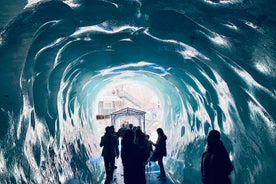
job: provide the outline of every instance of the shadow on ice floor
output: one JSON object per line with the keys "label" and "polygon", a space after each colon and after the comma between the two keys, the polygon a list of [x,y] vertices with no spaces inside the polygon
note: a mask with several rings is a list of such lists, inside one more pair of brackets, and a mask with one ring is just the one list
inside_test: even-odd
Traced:
{"label": "shadow on ice floor", "polygon": [[[173,184],[173,183],[169,177],[166,177],[166,178],[162,180],[158,180],[157,176],[160,174],[159,171],[159,167],[156,162],[151,162],[151,165],[148,164],[146,167],[146,176],[147,184]],[[109,184],[122,184],[124,183],[123,178],[123,168],[122,164],[121,159],[117,159],[119,160],[116,160],[116,164],[117,168],[114,173],[114,178],[112,182]]]}

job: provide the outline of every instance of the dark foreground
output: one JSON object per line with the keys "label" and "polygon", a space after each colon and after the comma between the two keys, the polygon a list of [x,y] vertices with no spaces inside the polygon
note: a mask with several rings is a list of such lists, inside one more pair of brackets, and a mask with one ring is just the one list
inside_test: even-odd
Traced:
{"label": "dark foreground", "polygon": [[[159,168],[157,164],[158,163],[151,162],[151,165],[148,164],[146,167],[146,176],[147,184],[173,184],[173,183],[169,177],[164,178],[166,179],[158,180],[157,176],[159,175]],[[113,182],[112,180],[111,184],[123,184],[123,167],[119,158],[116,162],[117,169],[115,170],[114,177]]]}

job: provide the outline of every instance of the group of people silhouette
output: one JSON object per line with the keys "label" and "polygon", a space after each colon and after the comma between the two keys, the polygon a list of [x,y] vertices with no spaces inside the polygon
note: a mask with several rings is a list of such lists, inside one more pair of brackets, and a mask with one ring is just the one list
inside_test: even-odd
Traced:
{"label": "group of people silhouette", "polygon": [[128,124],[128,126],[124,126],[119,129],[118,132],[115,132],[114,126],[109,126],[105,128],[105,134],[101,138],[100,146],[103,147],[102,154],[104,161],[105,168],[106,174],[106,179],[105,183],[110,183],[113,179],[114,168],[116,170],[115,162],[115,158],[119,156],[119,138],[121,138],[121,157],[123,168],[123,175],[125,184],[146,184],[146,178],[145,171],[146,165],[152,161],[157,161],[160,168],[160,176],[158,176],[158,180],[162,180],[166,179],[165,169],[163,163],[163,157],[167,155],[166,145],[166,141],[167,137],[164,133],[163,129],[159,128],[156,130],[158,135],[156,144],[149,140],[149,136],[143,132],[139,126],[135,128],[132,124]]}
{"label": "group of people silhouette", "polygon": [[[109,126],[105,128],[105,133],[101,138],[100,146],[103,147],[102,154],[104,161],[106,176],[106,184],[111,182],[113,178],[114,169],[116,169],[115,162],[115,158],[119,158],[119,139],[121,136],[121,157],[123,168],[124,184],[146,184],[145,168],[148,163],[157,161],[160,169],[160,174],[157,178],[160,180],[166,180],[166,175],[163,163],[163,157],[167,155],[166,142],[167,138],[162,128],[158,128],[157,131],[158,136],[156,144],[149,140],[149,136],[144,133],[139,126],[134,128],[132,124],[127,125],[129,126],[124,126],[115,132],[114,126]],[[220,139],[220,132],[216,130],[211,130],[207,137],[207,144],[201,158],[201,180],[203,184],[231,184],[229,177],[230,173],[233,171],[233,167],[227,151]]]}

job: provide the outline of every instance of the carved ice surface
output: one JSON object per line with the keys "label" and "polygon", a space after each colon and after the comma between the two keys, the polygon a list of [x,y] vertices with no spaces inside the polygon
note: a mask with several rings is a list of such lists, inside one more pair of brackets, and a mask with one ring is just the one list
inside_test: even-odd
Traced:
{"label": "carved ice surface", "polygon": [[[31,1],[22,9],[16,6],[17,1],[8,3],[1,7],[0,64],[0,119],[1,123],[0,136],[0,183],[68,183],[72,182],[93,183],[102,183],[105,177],[99,142],[101,133],[96,117],[98,110],[98,100],[103,90],[122,85],[136,85],[134,94],[128,87],[129,99],[138,96],[144,97],[143,107],[150,109],[150,104],[158,101],[158,126],[163,128],[168,137],[168,155],[165,160],[165,166],[168,174],[174,183],[200,183],[200,167],[201,155],[205,147],[206,136],[211,129],[219,130],[234,166],[231,176],[232,183],[276,183],[276,178],[274,172],[276,160],[276,129],[275,125],[276,113],[275,73],[276,69],[275,41],[276,19],[274,2],[269,0],[261,1],[197,1],[193,0],[181,1],[132,1],[118,0],[102,1],[77,0],[73,1]],[[6,15],[12,12],[17,12],[13,19],[5,20]],[[147,111],[147,119],[157,117]],[[151,133],[150,125],[146,123],[146,131]],[[152,102],[150,93],[155,95]]]}

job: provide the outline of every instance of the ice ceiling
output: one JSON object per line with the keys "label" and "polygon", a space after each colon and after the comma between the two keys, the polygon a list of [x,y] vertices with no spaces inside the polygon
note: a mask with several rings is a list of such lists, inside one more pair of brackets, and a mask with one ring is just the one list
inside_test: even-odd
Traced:
{"label": "ice ceiling", "polygon": [[[1,80],[0,95],[1,146],[0,155],[0,183],[68,183],[72,182],[93,183],[102,183],[104,178],[103,164],[98,160],[100,153],[99,140],[100,134],[96,127],[97,99],[103,89],[113,84],[137,84],[151,90],[160,100],[162,116],[159,123],[168,137],[168,155],[165,163],[168,174],[175,183],[200,183],[200,158],[205,146],[206,135],[210,129],[218,129],[222,134],[222,139],[229,152],[235,169],[231,176],[233,183],[276,183],[274,171],[275,165],[276,110],[275,76],[276,67],[275,42],[275,4],[271,1],[243,1],[239,0],[217,1],[198,0],[174,1],[157,1],[146,0],[136,1],[116,0],[104,1],[69,0],[65,1],[29,1],[21,11],[1,29],[0,46],[0,76]],[[2,6],[6,8],[3,14],[17,8],[14,4]]]}

